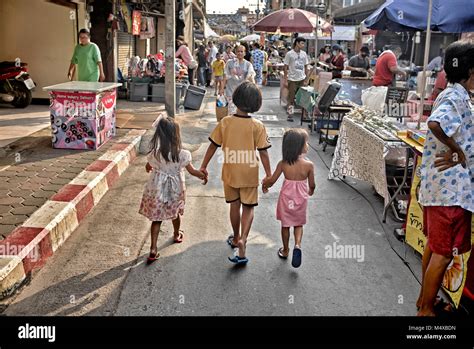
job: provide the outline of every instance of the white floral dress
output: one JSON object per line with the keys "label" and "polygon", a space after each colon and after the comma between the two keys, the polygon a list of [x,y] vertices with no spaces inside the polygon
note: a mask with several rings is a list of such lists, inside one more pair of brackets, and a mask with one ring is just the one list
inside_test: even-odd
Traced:
{"label": "white floral dress", "polygon": [[166,163],[165,160],[161,159],[159,154],[154,154],[150,153],[147,160],[153,169],[144,190],[139,212],[152,221],[160,221],[177,219],[178,215],[183,215],[185,203],[185,177],[184,170],[187,165],[191,163],[192,158],[190,152],[186,150],[182,150],[179,155],[179,161]]}

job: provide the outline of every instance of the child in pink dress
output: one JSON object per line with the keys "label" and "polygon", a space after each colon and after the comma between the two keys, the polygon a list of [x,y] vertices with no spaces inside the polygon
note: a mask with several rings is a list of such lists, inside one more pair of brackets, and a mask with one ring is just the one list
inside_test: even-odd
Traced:
{"label": "child in pink dress", "polygon": [[314,166],[312,162],[304,158],[303,154],[307,153],[308,147],[307,143],[308,139],[308,133],[303,129],[291,129],[284,133],[282,149],[283,159],[279,162],[275,171],[269,179],[263,181],[263,191],[268,193],[268,188],[272,186],[278,179],[283,172],[285,179],[279,196],[276,213],[277,219],[281,221],[281,230],[283,245],[278,251],[278,257],[285,259],[289,256],[289,246],[290,228],[294,227],[295,245],[293,252],[292,263],[293,267],[298,268],[301,264],[302,259],[301,244],[303,232],[303,227],[306,223],[307,199],[314,194],[315,187],[314,170]]}
{"label": "child in pink dress", "polygon": [[192,175],[207,182],[206,174],[195,169],[191,163],[191,152],[182,149],[179,125],[171,118],[164,117],[157,123],[155,133],[151,141],[146,168],[147,173],[152,172],[145,187],[139,211],[143,215],[152,221],[151,230],[151,243],[150,254],[147,260],[147,264],[151,264],[158,259],[159,255],[157,251],[157,241],[162,221],[167,220],[172,220],[174,231],[174,243],[181,243],[184,235],[180,231],[180,216],[184,214],[185,198],[185,183],[184,168]]}

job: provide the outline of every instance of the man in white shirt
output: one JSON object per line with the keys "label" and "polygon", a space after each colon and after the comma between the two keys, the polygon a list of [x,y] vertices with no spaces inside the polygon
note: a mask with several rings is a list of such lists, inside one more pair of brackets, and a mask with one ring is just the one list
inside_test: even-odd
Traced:
{"label": "man in white shirt", "polygon": [[208,62],[211,66],[216,57],[218,51],[217,47],[214,45],[213,41],[209,41],[208,46],[208,52],[209,50],[208,58]]}
{"label": "man in white shirt", "polygon": [[296,92],[299,88],[308,84],[309,76],[309,71],[308,67],[309,61],[307,55],[303,50],[306,40],[303,38],[299,37],[294,40],[293,49],[286,54],[284,60],[284,77],[287,82],[288,88],[288,104],[287,102],[288,121],[293,122],[294,105]]}

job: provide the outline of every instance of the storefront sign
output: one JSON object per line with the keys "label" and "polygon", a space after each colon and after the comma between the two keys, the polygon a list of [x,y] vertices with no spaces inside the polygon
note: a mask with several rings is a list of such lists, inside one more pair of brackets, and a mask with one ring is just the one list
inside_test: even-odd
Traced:
{"label": "storefront sign", "polygon": [[132,34],[135,35],[140,35],[141,27],[141,12],[139,11],[134,10],[132,16]]}

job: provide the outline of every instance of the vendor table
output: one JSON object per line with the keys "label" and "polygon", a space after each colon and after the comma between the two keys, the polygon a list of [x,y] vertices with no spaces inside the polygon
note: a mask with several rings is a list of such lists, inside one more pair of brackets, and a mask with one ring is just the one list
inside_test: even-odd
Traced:
{"label": "vendor table", "polygon": [[344,117],[339,132],[339,136],[328,178],[333,179],[342,176],[348,176],[371,183],[374,187],[377,193],[383,197],[386,206],[390,202],[391,198],[388,188],[386,173],[386,158],[403,156],[405,152],[405,144],[399,140],[397,141],[389,141],[381,138],[350,118]]}
{"label": "vendor table", "polygon": [[[420,170],[423,151],[423,146],[404,135],[399,135],[400,140],[406,144],[407,153],[412,152],[415,156],[415,163],[416,165],[410,190],[410,198],[407,217],[405,225],[405,240],[408,245],[421,254],[423,254],[427,240],[424,234],[423,207],[418,203],[418,199],[420,183]],[[463,293],[470,298],[474,300],[474,273],[471,272],[474,267],[474,259],[470,258],[470,251],[464,254],[455,256],[450,264],[443,279],[443,289],[457,307],[459,304]],[[471,241],[474,243],[474,219],[473,217]],[[408,169],[408,160],[406,166]]]}
{"label": "vendor table", "polygon": [[53,148],[74,149],[97,149],[115,135],[116,88],[123,84],[117,83],[108,83],[73,81],[65,83],[44,87],[44,90],[49,91],[50,95],[50,105],[52,136]]}

